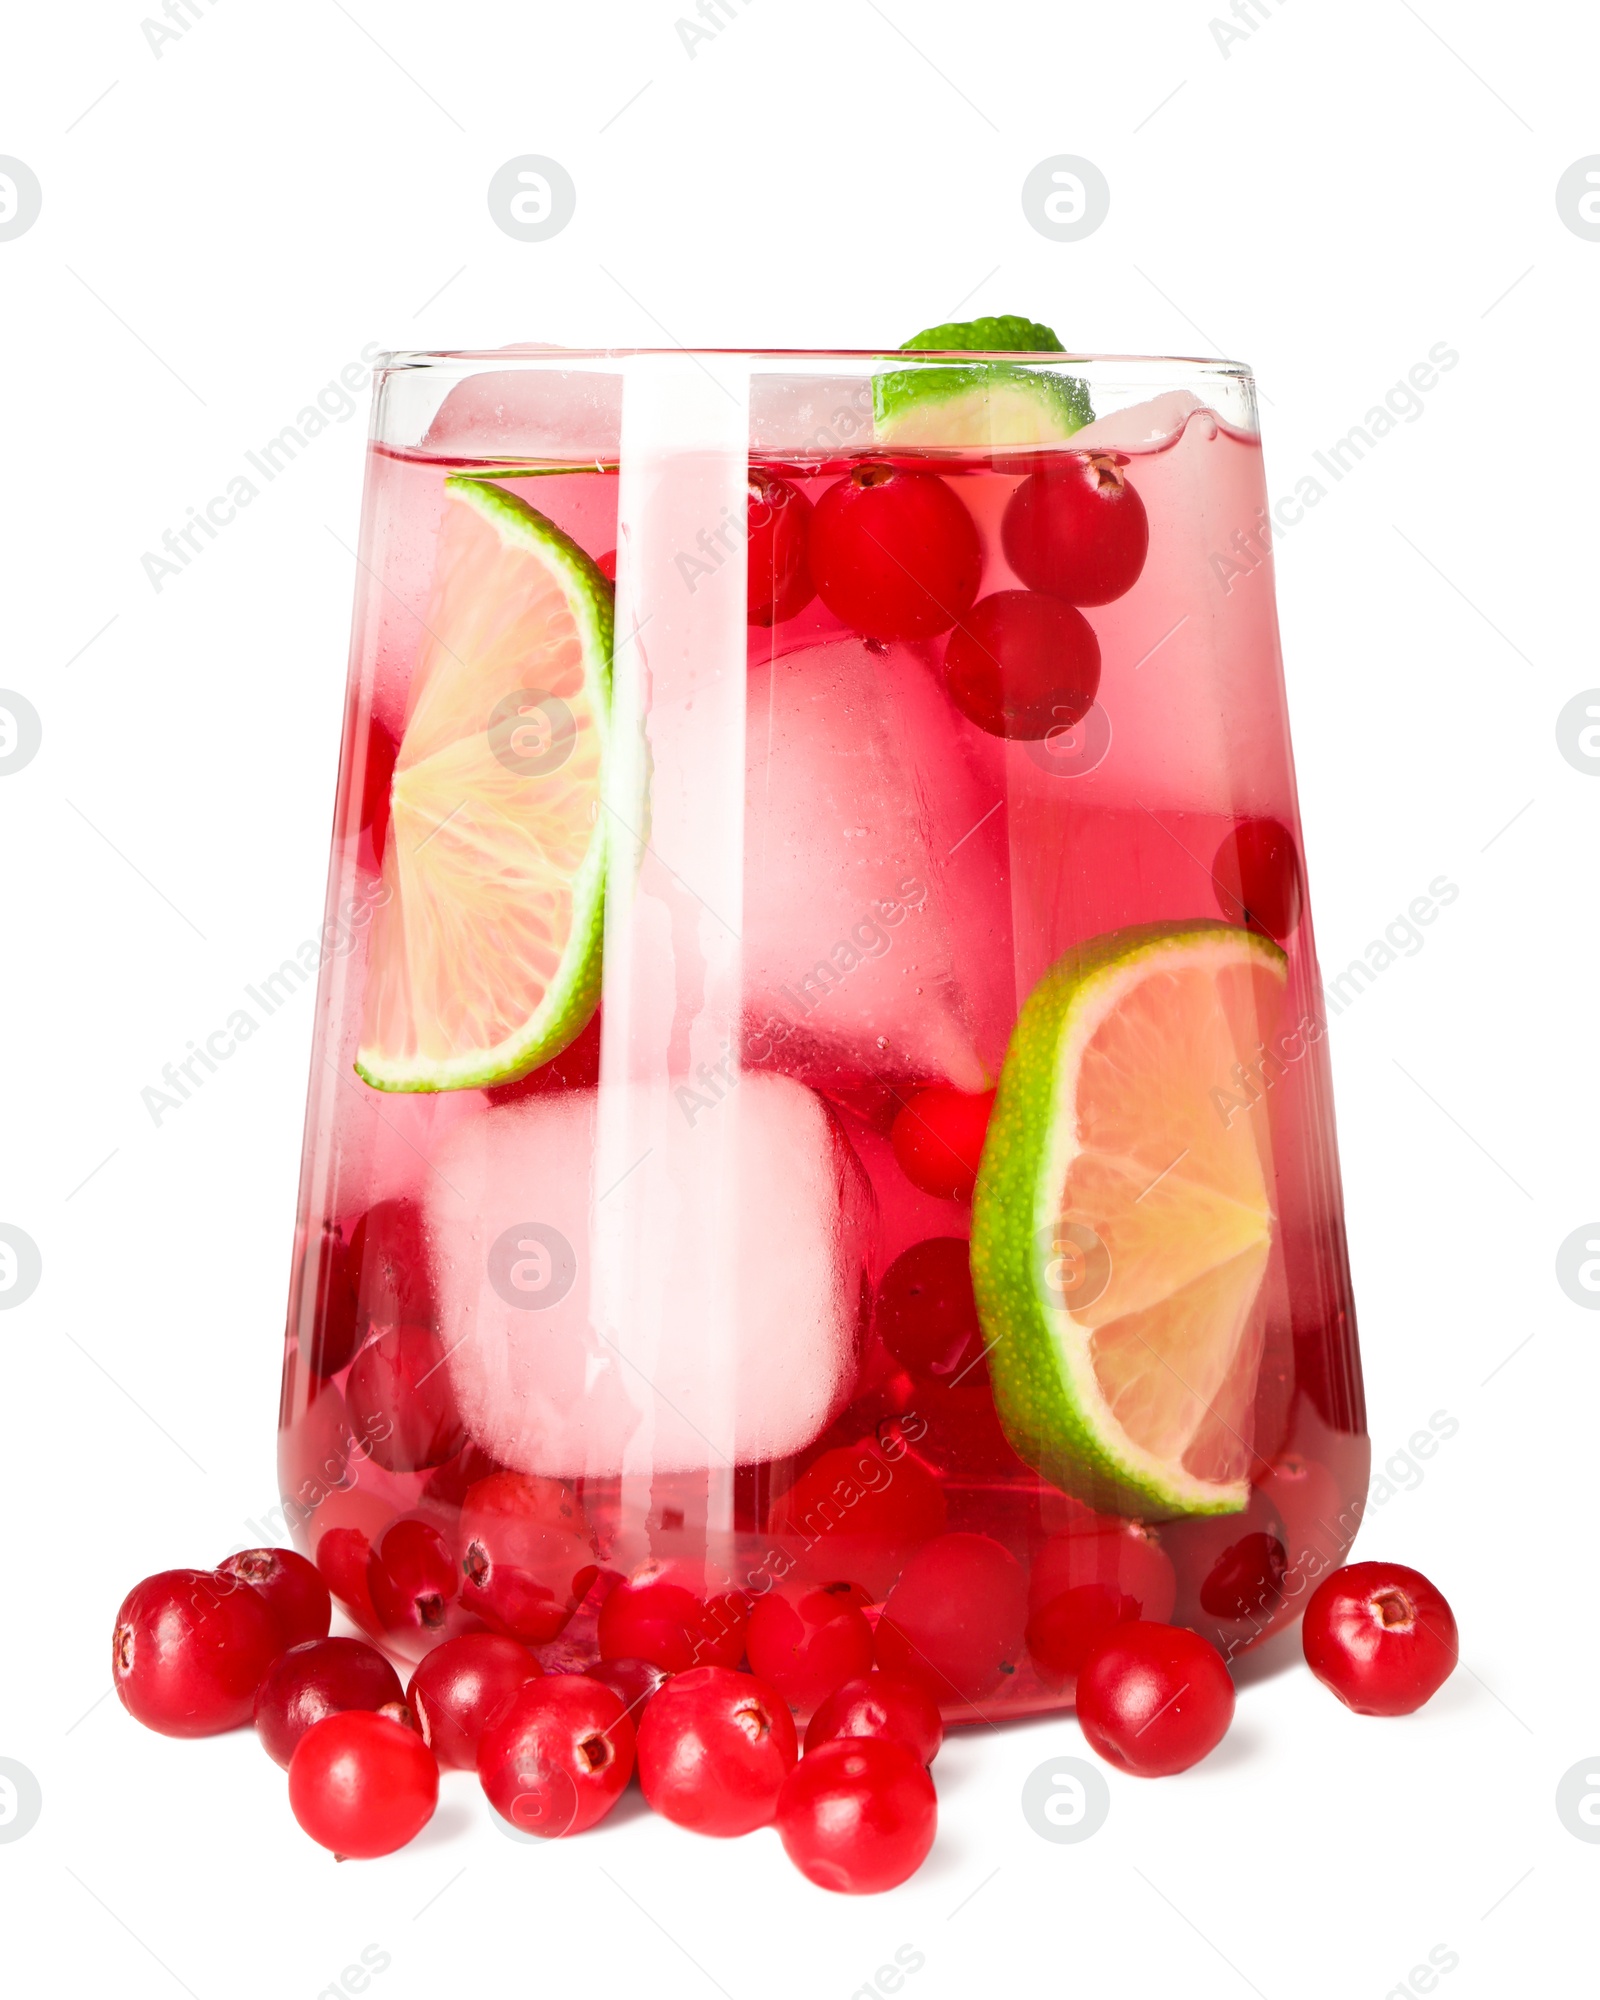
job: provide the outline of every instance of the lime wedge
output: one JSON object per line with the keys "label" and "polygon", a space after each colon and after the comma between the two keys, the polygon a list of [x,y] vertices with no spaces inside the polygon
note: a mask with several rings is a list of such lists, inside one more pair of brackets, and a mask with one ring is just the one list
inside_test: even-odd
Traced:
{"label": "lime wedge", "polygon": [[1235,1064],[1252,1065],[1273,1029],[1286,976],[1286,957],[1272,941],[1242,929],[1201,921],[1127,929],[1082,944],[1056,964],[1030,996],[1013,1033],[982,1158],[974,1209],[971,1262],[997,1408],[1014,1449],[1054,1484],[1102,1509],[1145,1516],[1239,1512],[1248,1500],[1252,1410],[1263,1339],[1256,1303],[1273,1241],[1272,1177],[1264,1109],[1240,1110]]}
{"label": "lime wedge", "polygon": [[518,1079],[557,1054],[578,1035],[594,1011],[599,991],[605,846],[598,809],[606,738],[612,629],[612,587],[585,553],[525,501],[489,481],[457,474],[447,479],[434,578],[394,779],[383,873],[389,894],[374,916],[357,1071],[375,1089],[437,1092]]}
{"label": "lime wedge", "polygon": [[[977,449],[1040,445],[1065,440],[1093,418],[1086,382],[1052,369],[1032,370],[992,360],[971,365],[896,371],[874,378],[876,438],[885,445]],[[1019,316],[1005,315],[927,328],[903,344],[907,351],[977,351],[987,353],[1060,353],[1063,346],[1052,330]]]}

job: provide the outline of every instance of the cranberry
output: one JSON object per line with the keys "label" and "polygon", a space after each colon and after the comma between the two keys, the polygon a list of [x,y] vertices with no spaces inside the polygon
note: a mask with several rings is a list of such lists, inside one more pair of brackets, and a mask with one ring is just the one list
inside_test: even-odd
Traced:
{"label": "cranberry", "polygon": [[924,1193],[969,1204],[972,1199],[995,1092],[965,1093],[946,1086],[935,1086],[919,1091],[901,1105],[890,1132],[895,1159],[908,1180]]}
{"label": "cranberry", "polygon": [[463,1574],[461,1603],[495,1629],[528,1644],[542,1644],[558,1636],[592,1585],[597,1571],[585,1519],[569,1488],[557,1480],[511,1472],[497,1472],[469,1487],[462,1505],[458,1536]]}
{"label": "cranberry", "polygon": [[1313,1579],[1337,1561],[1350,1540],[1351,1524],[1347,1504],[1337,1479],[1329,1468],[1295,1450],[1277,1456],[1258,1482],[1262,1494],[1276,1509],[1284,1524],[1284,1544],[1295,1593],[1302,1589],[1308,1573]]}
{"label": "cranberry", "polygon": [[448,1545],[435,1527],[423,1520],[405,1517],[390,1525],[369,1560],[368,1586],[379,1620],[387,1630],[412,1636],[442,1633],[450,1606],[455,1598],[461,1576]]}
{"label": "cranberry", "polygon": [[483,1788],[494,1808],[519,1830],[548,1838],[584,1831],[606,1816],[626,1786],[635,1763],[635,1732],[618,1696],[609,1688],[582,1674],[561,1674],[528,1682],[484,1730],[478,1745],[477,1768]]}
{"label": "cranberry", "polygon": [[331,1600],[327,1587],[314,1564],[292,1549],[260,1548],[237,1552],[219,1565],[218,1573],[233,1577],[258,1591],[277,1620],[282,1646],[288,1647],[327,1635],[331,1621]]}
{"label": "cranberry", "polygon": [[865,1591],[846,1582],[823,1585],[781,1585],[758,1601],[750,1617],[746,1640],[751,1672],[777,1690],[794,1709],[810,1710],[843,1682],[866,1674],[873,1662],[873,1634],[861,1608],[868,1600]]}
{"label": "cranberry", "polygon": [[398,747],[394,737],[375,717],[369,717],[360,807],[360,829],[370,835],[373,865],[381,864],[389,819],[393,776]]}
{"label": "cranberry", "polygon": [[384,1330],[359,1352],[344,1385],[347,1407],[358,1434],[366,1438],[372,1459],[387,1472],[409,1472],[433,1467],[457,1455],[466,1443],[466,1435],[452,1395],[444,1348],[432,1328],[404,1324]]}
{"label": "cranberry", "polygon": [[1303,901],[1303,881],[1298,846],[1291,831],[1274,818],[1251,818],[1238,821],[1219,846],[1211,869],[1218,904],[1231,923],[1245,925],[1280,942],[1287,939],[1299,922]]}
{"label": "cranberry", "polygon": [[639,1728],[639,1772],[646,1799],[656,1812],[692,1830],[721,1837],[737,1836],[771,1822],[784,1778],[797,1759],[795,1725],[781,1697],[761,1680],[717,1666],[704,1666],[673,1676],[645,1709]]}
{"label": "cranberry", "polygon": [[289,1799],[296,1819],[310,1837],[342,1858],[374,1858],[394,1851],[413,1839],[434,1813],[438,1794],[438,1766],[419,1735],[389,1717],[357,1709],[331,1715],[312,1725],[297,1745],[289,1766]]}
{"label": "cranberry", "polygon": [[1085,1739],[1108,1761],[1137,1776],[1162,1776],[1182,1771],[1201,1760],[1222,1740],[1233,1717],[1235,1690],[1221,1655],[1207,1640],[1184,1628],[1143,1621],[1120,1625],[1084,1662],[1077,1679],[1076,1704]]}
{"label": "cranberry", "polygon": [[878,1600],[889,1590],[911,1550],[943,1531],[947,1507],[941,1485],[916,1458],[903,1451],[892,1456],[871,1437],[854,1446],[840,1446],[822,1453],[775,1503],[768,1521],[772,1534],[795,1551],[796,1570],[804,1577],[824,1582],[846,1577],[859,1582]]}
{"label": "cranberry", "polygon": [[475,1443],[469,1443],[461,1454],[432,1471],[423,1485],[418,1501],[419,1510],[453,1533],[458,1527],[461,1508],[467,1493],[473,1485],[504,1469],[491,1456]]}
{"label": "cranberry", "polygon": [[992,594],[976,603],[952,632],[945,656],[945,677],[950,696],[962,713],[991,735],[1016,740],[1036,740],[1081,721],[1093,704],[1101,672],[1100,648],[1093,630],[1081,613],[1065,600],[1040,592],[1009,590]]}
{"label": "cranberry", "polygon": [[381,1705],[374,1713],[386,1718],[415,1733],[425,1741],[424,1737],[415,1713],[404,1700],[392,1700]]}
{"label": "cranberry", "polygon": [[334,1527],[324,1531],[316,1548],[317,1567],[335,1598],[360,1622],[370,1626],[378,1623],[368,1584],[371,1550],[367,1535],[352,1527]]}
{"label": "cranberry", "polygon": [[328,1715],[349,1710],[377,1711],[401,1698],[402,1688],[392,1665],[373,1646],[354,1638],[336,1636],[304,1641],[281,1654],[262,1679],[254,1698],[254,1725],[264,1747],[275,1762],[286,1768],[302,1735]]}
{"label": "cranberry", "polygon": [[703,1600],[671,1568],[650,1563],[611,1592],[599,1610],[598,1638],[602,1659],[640,1659],[672,1673],[707,1664],[736,1667],[743,1657],[749,1614],[748,1602],[733,1592]]}
{"label": "cranberry", "polygon": [[1147,554],[1149,531],[1145,506],[1115,457],[1105,453],[1059,454],[1022,481],[1007,503],[1000,533],[1005,556],[1015,574],[1033,590],[1047,592],[1078,607],[1105,604],[1125,594],[1139,578]]}
{"label": "cranberry", "polygon": [[939,475],[875,463],[859,467],[824,492],[811,519],[810,564],[818,591],[828,609],[848,627],[879,641],[927,639],[947,630],[968,611],[976,597],[982,569],[982,552],[977,530],[964,503]]}
{"label": "cranberry", "polygon": [[939,1706],[926,1681],[916,1676],[879,1670],[841,1684],[817,1708],[806,1731],[804,1746],[808,1757],[821,1745],[836,1739],[867,1737],[895,1742],[913,1753],[921,1765],[931,1764],[943,1741],[943,1725]]}
{"label": "cranberry", "polygon": [[1049,1539],[1034,1558],[1029,1581],[1030,1607],[1026,1644],[1037,1666],[1052,1679],[1077,1673],[1087,1657],[1119,1624],[1139,1620],[1165,1622],[1174,1609],[1176,1582],[1172,1562],[1152,1533],[1137,1523],[1086,1513],[1083,1521]]}
{"label": "cranberry", "polygon": [[637,1727],[645,1707],[671,1675],[654,1662],[636,1658],[601,1659],[586,1669],[588,1675],[613,1691],[622,1702],[631,1722]]}
{"label": "cranberry", "polygon": [[973,1700],[992,1690],[1014,1668],[1022,1649],[1027,1607],[1024,1576],[1014,1556],[998,1541],[980,1534],[960,1532],[944,1535],[912,1553],[887,1600],[876,1633],[878,1663],[891,1671],[924,1674],[943,1697]]}
{"label": "cranberry", "polygon": [[789,1858],[814,1884],[843,1894],[877,1893],[897,1886],[916,1872],[932,1846],[937,1826],[937,1801],[932,1779],[913,1753],[896,1743],[871,1736],[829,1741],[808,1754],[783,1783],[776,1814],[777,1829]]}
{"label": "cranberry", "polygon": [[813,598],[815,588],[806,556],[812,505],[789,481],[757,471],[749,478],[748,531],[748,620],[753,625],[772,626],[796,615]]}
{"label": "cranberry", "polygon": [[604,577],[614,584],[616,579],[617,552],[614,548],[601,554],[596,560],[596,566]]}
{"label": "cranberry", "polygon": [[315,1295],[307,1362],[313,1374],[326,1379],[347,1366],[359,1346],[363,1330],[347,1245],[337,1223],[324,1222],[318,1240],[314,1275]]}
{"label": "cranberry", "polygon": [[250,1721],[257,1686],[283,1645],[278,1620],[263,1596],[233,1575],[180,1568],[146,1578],[128,1594],[118,1612],[113,1636],[113,1678],[122,1705],[138,1722],[169,1736],[198,1737],[232,1729]]}
{"label": "cranberry", "polygon": [[1218,1644],[1228,1656],[1263,1635],[1284,1607],[1287,1558],[1283,1526],[1267,1491],[1253,1488],[1245,1512],[1229,1515],[1199,1516],[1164,1524],[1159,1533],[1177,1571],[1176,1618]]}
{"label": "cranberry", "polygon": [[891,1353],[920,1383],[943,1384],[959,1381],[974,1386],[987,1382],[986,1350],[974,1297],[967,1241],[953,1237],[936,1237],[912,1246],[892,1262],[879,1287],[874,1325]]}
{"label": "cranberry", "polygon": [[1340,1568],[1318,1585],[1305,1610],[1302,1637],[1306,1660],[1317,1677],[1356,1713],[1389,1716],[1410,1713],[1424,1704],[1448,1678],[1458,1661],[1458,1631],[1450,1606],[1434,1585],[1418,1571],[1399,1564],[1368,1561]]}
{"label": "cranberry", "polygon": [[431,1651],[414,1670],[405,1694],[425,1739],[443,1767],[476,1769],[478,1743],[487,1724],[521,1687],[542,1675],[540,1664],[518,1642],[498,1634],[472,1633],[446,1640]]}
{"label": "cranberry", "polygon": [[410,1198],[398,1197],[377,1201],[358,1218],[349,1236],[349,1260],[365,1322],[378,1328],[402,1324],[435,1325],[437,1317],[426,1234],[421,1206]]}

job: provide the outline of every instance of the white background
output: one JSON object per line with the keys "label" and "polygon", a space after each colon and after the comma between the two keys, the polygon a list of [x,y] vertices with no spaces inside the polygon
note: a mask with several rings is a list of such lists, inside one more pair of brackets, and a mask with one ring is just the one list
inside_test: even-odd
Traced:
{"label": "white background", "polygon": [[[1593,637],[1599,251],[1557,215],[1557,178],[1599,145],[1600,19],[1575,5],[1513,12],[1475,0],[1273,5],[1223,54],[1202,0],[1091,7],[912,0],[731,0],[732,21],[689,55],[673,2],[198,1],[188,30],[153,53],[133,1],[13,9],[0,88],[0,144],[43,184],[39,223],[0,248],[2,680],[39,709],[43,750],[1,785],[6,1058],[0,1213],[42,1246],[43,1284],[0,1324],[4,1523],[0,1751],[37,1774],[44,1813],[0,1858],[8,1990],[313,2000],[370,1944],[389,1956],[371,1994],[856,1995],[902,1944],[922,1955],[912,1999],[1033,1992],[1383,2000],[1440,1944],[1460,1961],[1434,1988],[1449,1999],[1591,1989],[1597,1848],[1573,1838],[1554,1812],[1557,1779],[1600,1749],[1593,1523],[1597,1321],[1557,1288],[1556,1247],[1595,1215],[1595,781],[1557,754],[1556,714],[1600,676]],[[112,1614],[135,1578],[240,1546],[274,1498],[273,1420],[312,1005],[303,993],[158,1130],[139,1095],[320,922],[360,491],[365,398],[158,594],[140,563],[363,348],[511,342],[873,345],[979,310],[1029,313],[1082,349],[1240,355],[1261,378],[1270,486],[1281,494],[1440,340],[1461,363],[1280,545],[1278,582],[1309,859],[1325,968],[1342,966],[1443,872],[1461,896],[1332,1029],[1349,1218],[1378,1465],[1443,1409],[1460,1431],[1371,1515],[1357,1548],[1425,1568],[1454,1601],[1463,1667],[1420,1716],[1388,1725],[1347,1715],[1287,1651],[1279,1671],[1249,1671],[1233,1736],[1200,1770],[1154,1785],[1112,1775],[1109,1823],[1080,1847],[1040,1840],[1018,1806],[1023,1779],[1053,1753],[1086,1754],[1071,1718],[960,1736],[938,1762],[942,1831],[928,1867],[893,1897],[848,1901],[809,1888],[769,1834],[712,1846],[629,1807],[598,1835],[536,1849],[500,1836],[468,1776],[450,1776],[434,1826],[392,1860],[339,1867],[296,1832],[279,1775],[249,1734],[187,1746],[142,1733],[106,1693]],[[564,162],[579,190],[574,222],[546,244],[515,243],[492,224],[484,190],[504,160],[531,151]],[[1110,180],[1110,219],[1081,244],[1048,242],[1023,217],[1022,179],[1054,153],[1087,155]]]}

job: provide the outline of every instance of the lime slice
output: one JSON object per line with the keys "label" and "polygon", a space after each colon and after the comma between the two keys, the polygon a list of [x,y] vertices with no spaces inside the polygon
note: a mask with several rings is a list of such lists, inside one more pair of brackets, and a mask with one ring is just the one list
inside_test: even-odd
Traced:
{"label": "lime slice", "polygon": [[[1041,445],[1067,439],[1093,418],[1086,382],[1050,369],[1032,370],[989,360],[975,365],[895,371],[874,379],[876,437],[882,445],[980,449]],[[1022,317],[1006,315],[928,328],[904,344],[905,350],[1062,353],[1062,344],[1052,330]]]}
{"label": "lime slice", "polygon": [[974,1208],[971,1262],[997,1408],[1014,1449],[1053,1483],[1102,1509],[1143,1515],[1236,1513],[1247,1503],[1252,1411],[1263,1337],[1255,1307],[1272,1244],[1271,1170],[1264,1110],[1244,1110],[1235,1065],[1257,1066],[1280,1005],[1287,960],[1273,942],[1242,929],[1201,921],[1126,929],[1082,944],[1056,964],[1029,997],[1012,1037],[986,1142]]}
{"label": "lime slice", "polygon": [[524,500],[483,479],[447,477],[434,581],[394,776],[383,875],[389,895],[374,917],[357,1072],[376,1089],[433,1091],[483,1086],[518,1078],[556,1055],[583,1030],[599,991],[605,845],[598,815],[612,644],[612,587],[584,552]]}

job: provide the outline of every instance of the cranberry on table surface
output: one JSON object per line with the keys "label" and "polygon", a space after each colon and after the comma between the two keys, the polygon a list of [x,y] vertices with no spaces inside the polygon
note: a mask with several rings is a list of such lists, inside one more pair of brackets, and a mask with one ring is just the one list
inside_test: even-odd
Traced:
{"label": "cranberry on table surface", "polygon": [[954,629],[946,650],[944,672],[950,697],[963,714],[991,735],[1014,740],[1040,740],[1083,719],[1093,704],[1101,675],[1100,645],[1090,624],[1072,604],[1043,592],[1006,590],[979,600]]}
{"label": "cranberry on table surface", "polygon": [[146,1578],[128,1594],[118,1612],[113,1637],[113,1680],[121,1702],[133,1718],[161,1734],[195,1738],[232,1729],[250,1722],[257,1685],[283,1647],[279,1622],[263,1596],[236,1577],[211,1570],[177,1569]]}
{"label": "cranberry on table surface", "polygon": [[306,1641],[289,1648],[274,1661],[260,1682],[254,1698],[254,1725],[264,1747],[277,1764],[287,1767],[299,1740],[312,1726],[329,1715],[350,1710],[378,1711],[402,1698],[402,1687],[392,1665],[377,1649],[361,1640],[335,1635]]}
{"label": "cranberry on table surface", "polygon": [[670,1677],[666,1670],[653,1662],[636,1658],[601,1659],[586,1669],[587,1674],[617,1695],[636,1730],[645,1707]]}
{"label": "cranberry on table surface", "polygon": [[874,1326],[895,1358],[920,1382],[941,1385],[958,1381],[974,1387],[987,1382],[986,1349],[975,1303],[967,1241],[954,1237],[935,1237],[911,1246],[892,1262],[879,1285]]}
{"label": "cranberry on table surface", "polygon": [[372,1459],[387,1472],[408,1472],[432,1468],[458,1455],[468,1440],[453,1398],[444,1348],[436,1332],[427,1326],[403,1325],[384,1329],[357,1354],[345,1382],[345,1401],[356,1435],[365,1439]]}
{"label": "cranberry on table surface", "polygon": [[838,1739],[868,1737],[895,1743],[910,1751],[922,1765],[931,1764],[942,1744],[944,1731],[939,1705],[927,1682],[915,1675],[878,1670],[841,1684],[818,1706],[805,1732],[804,1747],[808,1757],[822,1744]]}
{"label": "cranberry on table surface", "polygon": [[902,1104],[891,1127],[891,1142],[897,1163],[908,1180],[923,1193],[967,1203],[973,1198],[984,1141],[995,1098],[994,1090],[969,1094],[946,1086],[931,1086],[917,1092]]}
{"label": "cranberry on table surface", "polygon": [[886,1602],[876,1630],[877,1661],[886,1670],[922,1676],[943,1703],[956,1705],[976,1700],[996,1688],[1016,1667],[1022,1653],[1027,1611],[1027,1586],[1018,1560],[997,1540],[980,1534],[957,1532],[938,1537],[911,1554]]}
{"label": "cranberry on table surface", "polygon": [[1275,818],[1252,818],[1239,821],[1220,843],[1212,865],[1213,884],[1220,909],[1230,923],[1246,926],[1283,943],[1299,923],[1304,898],[1303,873],[1297,844],[1291,831]]}
{"label": "cranberry on table surface", "polygon": [[638,1753],[640,1780],[647,1801],[656,1812],[691,1830],[718,1837],[736,1837],[771,1822],[785,1776],[796,1763],[798,1748],[794,1723],[780,1695],[756,1677],[709,1665],[673,1676],[646,1707],[639,1726]]}
{"label": "cranberry on table surface", "polygon": [[544,1644],[560,1635],[598,1574],[588,1524],[570,1489],[555,1479],[512,1472],[498,1472],[470,1486],[463,1500],[458,1528],[458,1545],[463,1575],[460,1604],[493,1628],[530,1645]]}
{"label": "cranberry on table surface", "polygon": [[1033,590],[1051,594],[1075,606],[1101,606],[1127,593],[1143,569],[1149,541],[1148,519],[1142,500],[1114,455],[1102,453],[1060,453],[1022,481],[1009,500],[1002,521],[1001,540],[1006,559],[1017,576]]}
{"label": "cranberry on table surface", "polygon": [[267,1547],[240,1551],[218,1565],[219,1574],[232,1576],[253,1588],[266,1602],[277,1621],[284,1648],[328,1635],[332,1608],[329,1590],[314,1564],[294,1550]]}
{"label": "cranberry on table surface", "polygon": [[776,1812],[777,1829],[789,1858],[812,1883],[838,1893],[861,1894],[886,1891],[910,1878],[932,1847],[937,1827],[937,1802],[932,1778],[913,1752],[894,1742],[875,1737],[850,1737],[827,1741],[808,1753],[784,1781]]}
{"label": "cranberry on table surface", "polygon": [[553,1838],[586,1831],[609,1812],[627,1784],[635,1763],[635,1731],[616,1692],[585,1674],[562,1674],[531,1681],[517,1691],[480,1735],[476,1766],[485,1794],[502,1817],[523,1832]]}
{"label": "cranberry on table surface", "polygon": [[460,1582],[460,1571],[450,1548],[436,1527],[425,1521],[408,1517],[397,1520],[386,1531],[369,1559],[368,1585],[374,1608],[385,1629],[412,1637],[442,1633]]}
{"label": "cranberry on table surface", "polygon": [[982,569],[982,546],[971,515],[952,487],[936,474],[874,463],[860,466],[826,490],[817,503],[810,524],[809,559],[818,594],[843,624],[871,639],[882,641],[926,639],[948,630],[975,602]]}
{"label": "cranberry on table surface", "polygon": [[1170,1775],[1192,1767],[1219,1744],[1231,1723],[1234,1709],[1234,1687],[1221,1654],[1208,1641],[1185,1628],[1141,1621],[1119,1626],[1079,1669],[1076,1690],[1077,1713],[1086,1739],[1101,1756],[1123,1770],[1142,1776]]}
{"label": "cranberry on table surface", "polygon": [[823,1585],[779,1585],[758,1600],[750,1616],[745,1647],[753,1674],[777,1690],[793,1709],[810,1710],[843,1683],[868,1673],[873,1661],[873,1634],[861,1607],[869,1600],[861,1587],[842,1582]]}
{"label": "cranberry on table surface", "polygon": [[415,1668],[405,1694],[424,1738],[443,1767],[476,1769],[478,1746],[485,1728],[525,1684],[543,1676],[539,1662],[517,1641],[494,1633],[470,1633],[446,1640],[431,1651]]}
{"label": "cranberry on table surface", "polygon": [[796,616],[816,594],[807,558],[811,504],[794,485],[769,473],[757,472],[750,476],[747,515],[748,623],[767,627]]}
{"label": "cranberry on table surface", "polygon": [[310,1837],[341,1858],[377,1858],[407,1844],[433,1816],[438,1796],[438,1764],[417,1732],[386,1716],[359,1709],[331,1715],[313,1725],[299,1741],[289,1764],[289,1799],[295,1818]]}
{"label": "cranberry on table surface", "polygon": [[1320,1584],[1307,1603],[1302,1630],[1304,1653],[1313,1673],[1356,1713],[1391,1716],[1414,1712],[1440,1688],[1458,1663],[1459,1644],[1456,1620],[1445,1598],[1424,1575],[1406,1566],[1376,1561],[1352,1564],[1333,1573]]}

